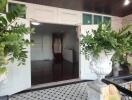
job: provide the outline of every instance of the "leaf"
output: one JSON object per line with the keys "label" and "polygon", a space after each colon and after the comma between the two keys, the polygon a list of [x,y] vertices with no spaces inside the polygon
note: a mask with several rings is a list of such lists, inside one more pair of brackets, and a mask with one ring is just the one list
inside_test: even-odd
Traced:
{"label": "leaf", "polygon": [[1,16],[0,17],[0,24],[1,22],[4,27],[7,26],[7,22],[8,23],[5,17]]}
{"label": "leaf", "polygon": [[[128,25],[120,29],[119,32],[113,31],[109,23],[108,25],[105,24],[99,24],[98,28],[97,30],[93,30],[92,33],[88,33],[87,35],[84,36],[84,34],[81,38],[80,44],[82,49],[81,48],[81,52],[84,54],[87,54],[89,52],[93,53],[91,54],[97,57],[102,50],[114,50],[116,51],[115,55],[116,53],[115,59],[121,58],[119,57],[125,53],[130,52],[132,52],[132,34],[129,30],[131,26],[132,25]],[[88,34],[94,34],[93,38],[91,35],[90,35]]]}
{"label": "leaf", "polygon": [[122,35],[126,34],[132,25],[127,25],[123,27],[119,30],[118,34]]}
{"label": "leaf", "polygon": [[0,75],[5,73],[7,71],[6,67],[0,66]]}

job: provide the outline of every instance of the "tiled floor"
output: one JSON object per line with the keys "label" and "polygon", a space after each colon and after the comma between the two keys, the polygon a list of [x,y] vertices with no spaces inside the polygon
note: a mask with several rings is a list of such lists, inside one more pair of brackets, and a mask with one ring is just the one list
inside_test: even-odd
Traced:
{"label": "tiled floor", "polygon": [[88,99],[88,95],[87,90],[88,92],[88,87],[87,82],[82,82],[84,83],[79,83],[73,84],[62,86],[52,88],[39,90],[28,92],[14,95],[9,98],[9,100],[86,100]]}
{"label": "tiled floor", "polygon": [[41,60],[43,61],[33,61],[31,62],[32,74],[31,72],[32,78],[32,85],[42,84],[51,82],[55,82],[65,80],[74,79],[79,77],[79,70],[78,72],[79,67],[78,67],[79,65],[74,63],[70,63],[70,62],[64,60],[60,63],[61,62],[57,63],[56,63],[52,61],[45,61]]}

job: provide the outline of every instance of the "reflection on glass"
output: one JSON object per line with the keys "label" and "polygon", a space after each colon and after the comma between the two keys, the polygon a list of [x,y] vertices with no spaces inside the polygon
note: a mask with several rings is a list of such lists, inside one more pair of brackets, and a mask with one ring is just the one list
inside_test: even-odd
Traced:
{"label": "reflection on glass", "polygon": [[83,25],[88,25],[92,24],[92,15],[90,14],[83,14]]}
{"label": "reflection on glass", "polygon": [[98,15],[94,15],[94,24],[98,24],[102,22],[102,16]]}

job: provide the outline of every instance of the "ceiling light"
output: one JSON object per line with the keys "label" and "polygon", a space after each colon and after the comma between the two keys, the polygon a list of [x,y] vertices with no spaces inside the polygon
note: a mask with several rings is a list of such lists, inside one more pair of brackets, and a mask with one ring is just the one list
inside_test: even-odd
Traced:
{"label": "ceiling light", "polygon": [[35,21],[32,21],[31,24],[36,26],[40,25],[40,23]]}
{"label": "ceiling light", "polygon": [[124,5],[126,6],[130,4],[130,0],[125,0]]}

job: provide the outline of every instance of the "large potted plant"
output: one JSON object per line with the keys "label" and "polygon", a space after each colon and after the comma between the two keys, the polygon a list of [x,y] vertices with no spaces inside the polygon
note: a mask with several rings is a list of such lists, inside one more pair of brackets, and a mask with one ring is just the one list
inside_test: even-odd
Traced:
{"label": "large potted plant", "polygon": [[[13,7],[9,12],[5,13],[6,14],[0,14],[0,82],[4,80],[5,80],[7,71],[6,65],[10,62],[13,62],[15,60],[19,61],[19,62],[18,66],[22,64],[25,64],[25,61],[27,57],[26,52],[27,54],[26,48],[25,50],[24,46],[27,45],[31,44],[30,40],[24,38],[25,35],[32,33],[32,29],[28,27],[25,26],[25,24],[21,24],[17,23],[17,19],[23,12],[25,8],[22,7],[18,5],[18,6]],[[0,0],[0,13],[2,13],[5,8],[6,8],[7,0]]]}
{"label": "large potted plant", "polygon": [[[92,33],[87,33],[86,35],[82,35],[80,43],[81,45],[81,52],[88,57],[89,57],[90,68],[97,74],[98,78],[98,80],[101,80],[103,78],[112,71],[112,61],[111,62],[112,56],[114,59],[113,60],[117,60],[120,56],[124,54],[132,51],[132,33],[128,31],[131,26],[129,25],[126,26],[122,28],[117,32],[112,30],[111,26],[109,23],[108,25],[104,24],[99,24],[97,30],[93,30]],[[114,57],[113,56],[114,54]]]}

